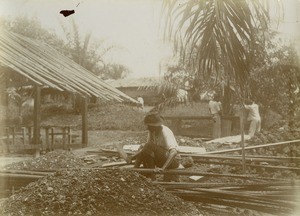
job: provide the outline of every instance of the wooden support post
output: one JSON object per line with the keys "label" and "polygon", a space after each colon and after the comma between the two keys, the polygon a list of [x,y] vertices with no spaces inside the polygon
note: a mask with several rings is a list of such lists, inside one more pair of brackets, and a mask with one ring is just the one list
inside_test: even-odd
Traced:
{"label": "wooden support post", "polygon": [[26,132],[26,128],[24,127],[22,127],[22,133],[23,141],[23,145],[27,144],[26,143],[25,140]]}
{"label": "wooden support post", "polygon": [[33,140],[33,144],[36,145],[36,150],[35,155],[37,158],[40,154],[39,147],[37,146],[41,144],[40,133],[41,114],[41,86],[37,85],[35,87],[34,110],[34,129]]}
{"label": "wooden support post", "polygon": [[6,130],[7,141],[6,139],[6,149],[8,153],[9,151],[9,144],[10,140],[9,135],[9,127],[6,127],[5,131]]}
{"label": "wooden support post", "polygon": [[50,150],[49,143],[49,127],[45,127],[45,138],[46,150]]}
{"label": "wooden support post", "polygon": [[71,148],[71,128],[69,127],[67,128],[68,140],[67,142],[68,146],[68,150],[72,149]]}
{"label": "wooden support post", "polygon": [[14,146],[15,142],[15,127],[12,127],[12,143]]}
{"label": "wooden support post", "polygon": [[241,137],[241,141],[242,157],[242,164],[243,174],[245,174],[246,170],[245,152],[245,148],[244,131],[244,108],[242,108],[240,112],[240,127]]}
{"label": "wooden support post", "polygon": [[31,133],[32,135],[32,131],[31,127],[28,127],[28,140],[29,144],[32,144],[32,138]]}
{"label": "wooden support post", "polygon": [[50,151],[53,151],[54,149],[54,140],[55,142],[54,137],[54,128],[51,128],[51,144]]}
{"label": "wooden support post", "polygon": [[37,145],[40,144],[40,132],[41,114],[41,86],[36,85],[35,90],[34,107],[34,129],[33,140],[33,144]]}
{"label": "wooden support post", "polygon": [[6,130],[7,142],[8,144],[9,142],[9,127],[6,127],[5,130]]}
{"label": "wooden support post", "polygon": [[66,143],[66,128],[64,127],[62,127],[62,143],[64,151],[66,148],[66,145],[65,147]]}
{"label": "wooden support post", "polygon": [[87,128],[88,120],[87,118],[88,100],[87,96],[82,98],[82,147],[86,147],[88,144],[88,132]]}

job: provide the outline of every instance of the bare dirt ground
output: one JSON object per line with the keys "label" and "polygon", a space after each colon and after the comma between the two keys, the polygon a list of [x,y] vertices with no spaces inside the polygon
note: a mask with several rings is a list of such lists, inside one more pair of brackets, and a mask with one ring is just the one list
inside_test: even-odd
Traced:
{"label": "bare dirt ground", "polygon": [[[140,193],[146,191],[142,179],[136,178],[136,182],[140,189],[134,192],[134,197],[126,190],[122,190],[122,186],[116,183],[120,180],[130,184],[130,178],[135,178],[128,173],[122,173],[116,180],[114,175],[106,175],[102,183],[112,181],[113,185],[104,184],[100,189],[98,182],[100,178],[96,172],[83,172],[79,170],[62,173],[29,186],[8,199],[5,212],[8,215],[61,215],[57,213],[72,215],[94,215],[101,214],[102,206],[90,201],[94,199],[115,200],[119,208],[117,215],[121,215],[122,208],[127,205],[133,208],[126,213],[133,213],[136,206],[132,203],[139,195],[143,200],[146,195],[168,197],[164,191],[147,193]],[[95,154],[85,155],[89,151],[99,151],[103,148],[114,148],[114,144],[118,142],[126,144],[140,144],[146,141],[147,132],[142,122],[145,112],[123,106],[97,107],[93,108],[89,114],[89,130],[88,134],[89,145],[85,148],[80,148],[81,136],[80,116],[72,115],[57,115],[49,116],[42,122],[46,125],[68,123],[75,126],[73,133],[79,135],[74,140],[76,147],[67,152],[46,152],[38,158],[31,156],[28,161],[14,164],[11,163],[20,161],[20,157],[15,152],[2,159],[6,165],[12,164],[7,168],[25,170],[73,169],[96,165],[100,166],[104,163],[125,161],[118,156],[106,157]],[[268,215],[267,213],[233,206],[206,204],[202,202],[194,203],[199,211],[194,214],[186,215],[242,215],[253,216]],[[263,131],[247,143],[248,146],[288,140],[299,139],[300,132],[294,132],[288,127],[281,125],[271,131]],[[221,164],[217,161],[212,160],[208,163],[196,162],[184,170],[190,171],[207,172],[217,174],[242,174],[241,163],[233,166]],[[240,143],[206,143],[201,140],[187,137],[176,136],[179,145],[188,146],[202,147],[209,151],[240,147]],[[289,146],[275,147],[258,151],[253,150],[247,153],[255,155],[285,157],[300,157],[300,146],[290,145]],[[247,173],[263,177],[293,179],[299,179],[299,172],[291,170],[276,170],[261,168],[252,168],[247,165]],[[198,182],[190,179],[188,175],[181,177],[182,182],[227,184],[234,183],[241,184],[249,182],[240,179],[233,182],[232,178],[220,177],[203,177]],[[146,215],[173,215],[174,202],[163,206],[162,203],[169,200],[161,200],[163,211],[149,211],[145,208],[137,208]],[[75,187],[81,188],[81,185],[88,186],[91,181],[90,189],[91,199],[86,197],[87,195],[83,189],[72,191]],[[105,197],[99,196],[112,188],[119,192]],[[40,214],[36,214],[29,209],[43,207]],[[299,164],[295,162],[290,164],[283,164],[296,169]],[[112,215],[108,208],[101,215]],[[294,215],[279,212],[274,215]],[[56,210],[59,206],[63,206],[62,212]],[[147,209],[157,208],[148,204]],[[254,162],[250,165],[257,166],[261,165]],[[72,197],[76,198],[76,202],[72,203]],[[33,201],[27,201],[31,195]],[[10,213],[11,206],[15,207]],[[55,199],[55,204],[50,200]],[[126,205],[126,200],[131,201]],[[52,186],[52,182],[58,183]],[[231,161],[222,160],[226,163]],[[41,205],[36,204],[42,201]],[[18,213],[20,208],[22,213]],[[68,196],[64,197],[66,192]],[[208,197],[212,195],[208,193]],[[183,204],[181,211],[185,205]],[[78,208],[74,207],[80,205]]]}
{"label": "bare dirt ground", "polygon": [[[39,171],[42,167],[46,169],[69,167],[70,170],[34,183],[18,192],[12,197],[5,201],[5,212],[9,215],[18,215],[19,208],[26,215],[61,215],[65,214],[78,215],[93,215],[97,214],[106,215],[126,215],[124,212],[133,215],[176,215],[174,211],[176,204],[173,202],[181,202],[180,206],[176,207],[178,215],[206,215],[204,216],[232,215],[259,216],[274,215],[246,208],[208,204],[195,202],[190,207],[191,211],[184,211],[191,203],[181,203],[182,201],[170,196],[170,200],[164,189],[158,189],[149,182],[148,186],[144,183],[145,179],[133,176],[129,173],[121,173],[116,176],[111,174],[117,171],[109,171],[101,176],[98,172],[91,171],[89,172],[75,171],[76,167],[82,167],[87,166],[91,155],[86,154],[87,151],[97,151],[103,148],[113,148],[113,144],[117,142],[123,142],[127,144],[138,144],[144,141],[148,131],[129,131],[107,130],[104,131],[94,130],[89,132],[89,146],[85,148],[72,149],[72,153],[76,155],[60,152],[50,152],[38,158],[33,159],[33,163],[27,163],[26,167],[30,169],[34,167]],[[186,170],[217,173],[223,174],[240,173],[240,167],[233,169],[229,166],[225,166],[214,164],[195,164]],[[233,180],[228,178],[209,177],[204,177],[198,182],[215,183],[228,183]],[[180,143],[187,145],[194,145],[200,142],[196,139],[189,139],[186,137],[177,137]],[[161,206],[160,210],[148,211],[147,209],[155,209],[154,205],[148,204],[148,196],[152,197],[155,202],[155,196],[161,197],[156,204]],[[136,191],[132,189],[128,190],[122,189],[126,184],[126,188],[134,177]],[[135,199],[144,199],[147,204],[143,208],[139,205],[135,204]],[[104,159],[102,163],[121,161],[125,161],[120,158],[113,157],[112,159]],[[23,171],[25,162],[20,164],[12,166],[13,170],[19,167]],[[194,182],[187,177],[180,177],[183,182]],[[100,157],[94,157],[95,161],[91,164],[99,162]],[[119,192],[117,193],[109,194],[108,190],[114,190]],[[208,147],[213,145],[221,148],[223,146],[211,143]],[[114,207],[107,203],[114,201]],[[85,187],[90,188],[87,195]],[[32,211],[29,209],[41,209],[37,211]],[[13,159],[9,159],[8,163],[13,162]],[[100,203],[92,200],[102,200]],[[74,131],[79,134],[82,131]],[[115,208],[113,212],[109,208]],[[241,179],[240,184],[245,182]],[[280,212],[278,215],[285,215]],[[124,181],[124,186],[120,184]],[[73,187],[78,189],[73,191]],[[99,192],[94,191],[98,188]],[[56,202],[52,202],[53,198]],[[290,213],[286,215],[294,215]],[[86,196],[90,197],[88,200]],[[126,209],[123,213],[122,210]]]}

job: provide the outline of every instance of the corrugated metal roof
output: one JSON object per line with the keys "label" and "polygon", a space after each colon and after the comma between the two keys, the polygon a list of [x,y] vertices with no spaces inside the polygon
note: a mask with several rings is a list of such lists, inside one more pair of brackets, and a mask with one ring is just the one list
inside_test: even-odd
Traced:
{"label": "corrugated metal roof", "polygon": [[116,80],[107,80],[106,82],[112,86],[117,88],[124,87],[151,87],[160,85],[161,79],[160,77],[142,77],[140,78],[128,78]]}
{"label": "corrugated metal roof", "polygon": [[70,59],[61,54],[56,50],[48,45],[39,41],[35,40],[1,29],[0,30],[0,64],[3,66],[9,67],[34,83],[40,85],[45,85],[61,91],[68,91],[78,93],[82,95],[94,96],[109,100],[123,101],[125,99],[135,102],[137,101],[127,95],[106,83],[92,73]]}

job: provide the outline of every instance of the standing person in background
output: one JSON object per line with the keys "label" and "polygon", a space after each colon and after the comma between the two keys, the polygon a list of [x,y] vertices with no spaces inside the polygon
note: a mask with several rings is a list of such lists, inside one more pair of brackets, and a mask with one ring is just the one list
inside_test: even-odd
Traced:
{"label": "standing person in background", "polygon": [[137,101],[140,103],[139,106],[142,110],[144,107],[144,99],[140,96],[138,96]]}
{"label": "standing person in background", "polygon": [[222,105],[220,101],[220,99],[218,95],[214,95],[210,101],[209,102],[209,110],[212,116],[213,120],[213,139],[220,138],[221,136],[221,121]]}
{"label": "standing person in background", "polygon": [[244,106],[245,106],[245,109],[249,110],[249,112],[247,120],[250,121],[249,134],[247,134],[251,137],[253,137],[255,133],[260,131],[261,129],[261,119],[259,111],[259,107],[254,101],[250,100],[248,100]]}

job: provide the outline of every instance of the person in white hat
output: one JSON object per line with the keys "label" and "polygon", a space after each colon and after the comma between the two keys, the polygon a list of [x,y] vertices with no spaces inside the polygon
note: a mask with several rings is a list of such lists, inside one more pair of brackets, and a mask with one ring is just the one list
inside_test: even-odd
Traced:
{"label": "person in white hat", "polygon": [[[134,167],[137,168],[143,163],[144,168],[154,168],[154,173],[161,173],[167,169],[175,169],[179,167],[181,158],[178,152],[178,146],[177,142],[173,133],[167,126],[163,125],[163,117],[157,113],[148,114],[144,119],[144,122],[147,127],[148,131],[148,138],[146,143],[140,146],[140,153],[136,157],[136,159]],[[178,181],[178,177],[174,175],[164,175],[164,181]],[[153,179],[156,178],[154,174],[146,176]]]}

